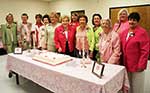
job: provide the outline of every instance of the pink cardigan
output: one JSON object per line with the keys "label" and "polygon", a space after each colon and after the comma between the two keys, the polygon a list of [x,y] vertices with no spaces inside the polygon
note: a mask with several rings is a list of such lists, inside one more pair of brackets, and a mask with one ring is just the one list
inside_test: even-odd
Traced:
{"label": "pink cardigan", "polygon": [[119,23],[115,23],[113,29],[113,31],[120,33],[119,34],[123,32],[125,29],[129,28],[129,22],[127,21],[123,23],[122,21],[121,24],[119,28],[118,29]]}
{"label": "pink cardigan", "polygon": [[101,33],[99,43],[99,50],[102,63],[103,62],[105,62],[113,64],[119,64],[120,62],[119,61],[121,53],[120,48],[120,39],[118,33],[117,33],[113,31],[111,31],[110,33],[109,31],[108,37],[104,46],[102,46],[103,40],[102,40],[104,36],[104,32]]}
{"label": "pink cardigan", "polygon": [[123,52],[124,64],[129,72],[137,72],[139,69],[142,70],[146,69],[148,59],[149,51],[149,38],[147,33],[142,27],[138,26],[137,26],[134,31],[134,33],[131,37],[130,35],[127,41],[126,39],[129,29],[125,30],[121,35],[120,33],[121,43]]}

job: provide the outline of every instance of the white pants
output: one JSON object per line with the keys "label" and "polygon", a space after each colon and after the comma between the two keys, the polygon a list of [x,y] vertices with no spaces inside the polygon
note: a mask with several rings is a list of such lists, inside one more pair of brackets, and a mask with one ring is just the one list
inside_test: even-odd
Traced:
{"label": "white pants", "polygon": [[145,76],[144,70],[143,72],[139,72],[129,73],[131,72],[128,73],[130,84],[130,89],[129,93],[144,93],[144,83],[145,81],[144,82],[145,78],[144,80]]}

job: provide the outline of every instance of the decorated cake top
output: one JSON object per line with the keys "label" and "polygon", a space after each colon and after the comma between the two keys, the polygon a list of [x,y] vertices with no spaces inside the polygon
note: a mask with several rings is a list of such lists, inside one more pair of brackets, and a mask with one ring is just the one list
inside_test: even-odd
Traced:
{"label": "decorated cake top", "polygon": [[56,65],[64,63],[72,60],[72,58],[70,56],[62,54],[60,54],[52,52],[39,52],[41,53],[35,55],[35,57],[34,55],[32,59],[37,61],[52,65]]}

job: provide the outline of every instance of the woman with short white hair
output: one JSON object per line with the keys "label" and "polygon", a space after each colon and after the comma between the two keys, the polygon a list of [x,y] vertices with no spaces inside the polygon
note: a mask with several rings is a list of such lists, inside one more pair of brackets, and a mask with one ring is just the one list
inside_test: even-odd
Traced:
{"label": "woman with short white hair", "polygon": [[118,64],[121,62],[119,61],[121,52],[120,49],[120,41],[118,33],[117,33],[113,31],[112,32],[112,27],[111,20],[109,19],[103,19],[101,25],[101,26],[103,30],[104,31],[100,33],[100,38],[98,46],[99,48],[100,58],[101,62],[109,63],[114,64]]}

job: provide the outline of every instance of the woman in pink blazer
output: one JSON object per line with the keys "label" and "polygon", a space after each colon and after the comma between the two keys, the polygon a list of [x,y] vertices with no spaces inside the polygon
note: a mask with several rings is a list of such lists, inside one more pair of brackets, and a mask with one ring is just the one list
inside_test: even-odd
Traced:
{"label": "woman in pink blazer", "polygon": [[75,29],[70,26],[69,23],[69,17],[68,16],[64,16],[63,18],[62,16],[62,24],[55,29],[54,39],[56,50],[57,48],[57,52],[62,53],[73,56],[72,53],[73,55],[73,51],[75,47]]}
{"label": "woman in pink blazer", "polygon": [[127,70],[129,75],[129,79],[131,84],[131,93],[144,93],[143,89],[144,83],[144,72],[143,74],[144,69],[146,69],[148,59],[149,51],[149,38],[147,33],[146,30],[141,27],[138,23],[140,19],[140,15],[136,12],[134,12],[130,14],[128,18],[129,20],[129,29],[126,29],[121,35],[120,33],[121,42],[123,53],[123,63]]}
{"label": "woman in pink blazer", "polygon": [[104,19],[103,21],[102,19],[102,24],[101,24],[103,31],[102,33],[101,31],[99,43],[98,46],[99,46],[100,60],[103,62],[114,64],[118,64],[120,63],[119,61],[121,53],[120,48],[120,40],[119,36],[117,32],[112,31],[112,27],[110,19]]}
{"label": "woman in pink blazer", "polygon": [[133,72],[144,71],[142,70],[146,69],[147,59],[148,61],[149,45],[149,38],[147,33],[145,29],[143,29],[140,25],[139,27],[138,23],[140,19],[140,17],[138,13],[132,13],[134,14],[130,14],[129,19],[129,25],[130,25],[129,29],[127,29],[120,35],[122,47],[124,59],[124,64],[129,72]]}

